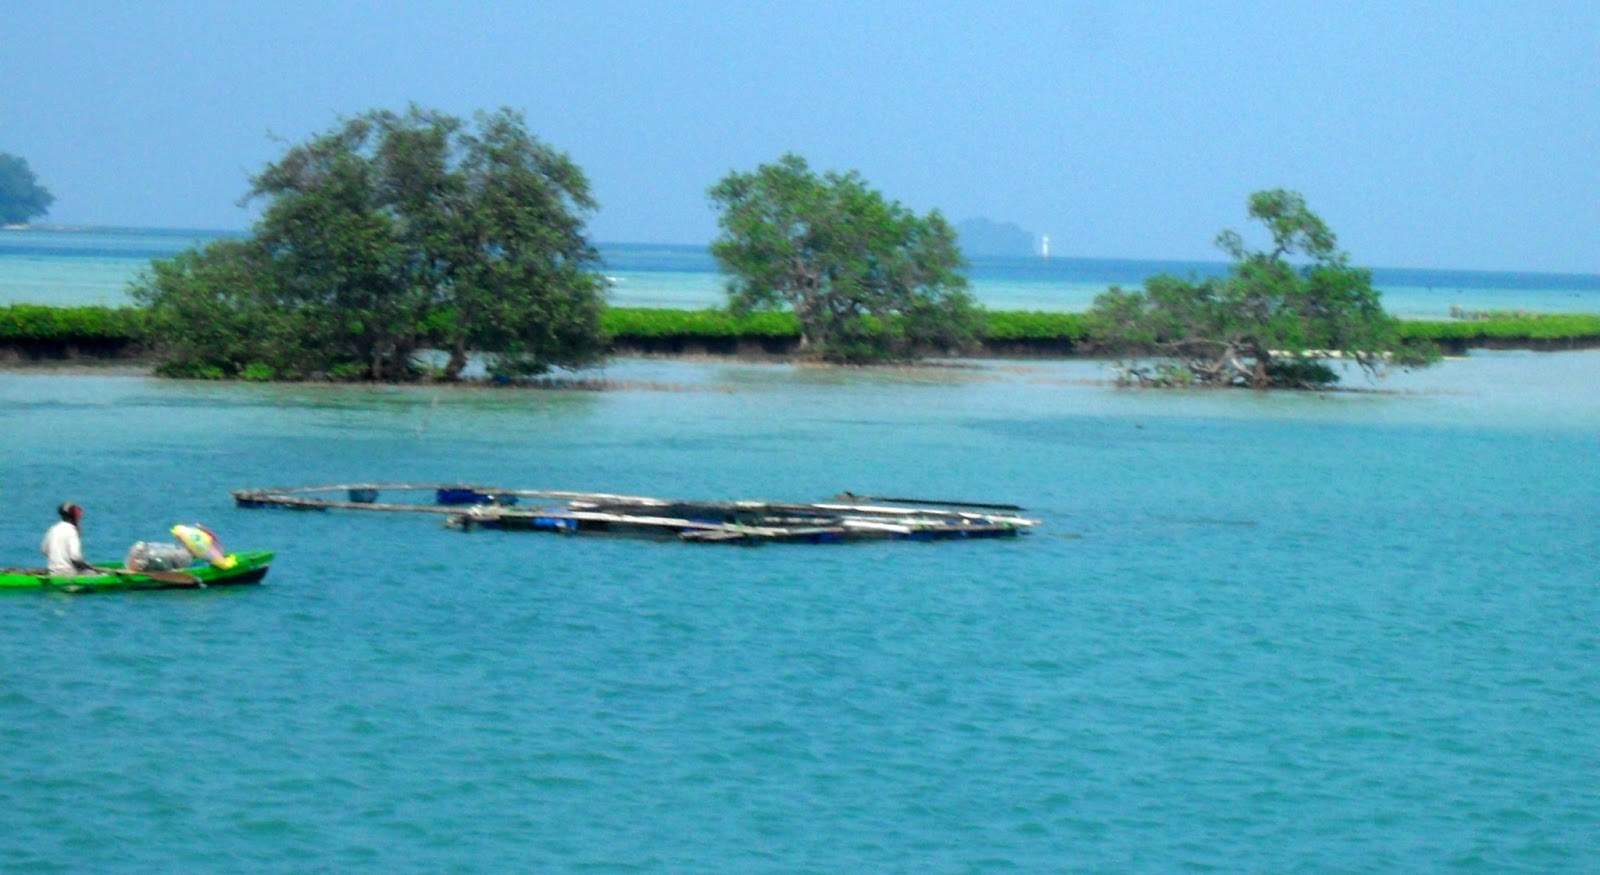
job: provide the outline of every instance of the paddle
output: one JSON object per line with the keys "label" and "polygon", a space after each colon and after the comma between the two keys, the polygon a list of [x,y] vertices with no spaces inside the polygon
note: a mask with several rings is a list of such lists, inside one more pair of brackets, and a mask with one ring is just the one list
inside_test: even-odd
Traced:
{"label": "paddle", "polygon": [[175,571],[150,570],[140,571],[126,569],[104,568],[94,568],[95,571],[120,577],[141,576],[156,581],[177,586],[192,586],[204,589],[205,585],[200,578],[194,575]]}

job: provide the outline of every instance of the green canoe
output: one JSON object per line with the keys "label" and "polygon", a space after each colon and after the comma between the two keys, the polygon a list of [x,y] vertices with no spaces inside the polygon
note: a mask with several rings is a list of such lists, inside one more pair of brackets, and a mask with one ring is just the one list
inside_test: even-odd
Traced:
{"label": "green canoe", "polygon": [[221,569],[209,564],[195,565],[178,570],[141,572],[110,568],[113,563],[96,566],[107,569],[103,575],[58,577],[49,575],[45,569],[0,568],[0,589],[49,589],[70,592],[86,592],[209,587],[258,583],[266,574],[275,553],[268,551],[250,551],[231,554],[238,560],[232,568]]}

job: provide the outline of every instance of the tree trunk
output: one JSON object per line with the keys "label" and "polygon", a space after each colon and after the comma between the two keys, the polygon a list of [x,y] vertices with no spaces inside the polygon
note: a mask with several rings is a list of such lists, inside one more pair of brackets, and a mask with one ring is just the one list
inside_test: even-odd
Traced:
{"label": "tree trunk", "polygon": [[464,341],[457,340],[451,350],[451,354],[444,371],[444,379],[452,381],[458,380],[468,361]]}

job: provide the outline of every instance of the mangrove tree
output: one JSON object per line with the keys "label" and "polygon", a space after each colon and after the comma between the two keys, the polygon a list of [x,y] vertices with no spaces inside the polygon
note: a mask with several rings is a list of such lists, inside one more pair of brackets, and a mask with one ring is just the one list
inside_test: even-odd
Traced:
{"label": "mangrove tree", "polygon": [[803,355],[839,362],[900,360],[972,347],[982,327],[982,314],[968,293],[955,231],[936,209],[923,217],[878,193],[857,172],[815,174],[798,155],[788,154],[749,173],[732,172],[709,190],[711,201],[720,211],[720,234],[710,249],[728,280],[729,306],[735,312],[789,308],[799,320]]}
{"label": "mangrove tree", "polygon": [[1398,320],[1385,312],[1368,270],[1351,266],[1332,232],[1296,192],[1278,189],[1253,193],[1248,200],[1248,215],[1264,225],[1272,239],[1267,249],[1252,250],[1237,231],[1223,231],[1215,243],[1233,259],[1226,276],[1200,279],[1160,275],[1148,279],[1141,290],[1113,288],[1097,297],[1090,311],[1088,329],[1102,350],[1127,357],[1121,371],[1124,382],[1170,386],[1217,386],[1318,388],[1338,382],[1337,364],[1350,364],[1375,375],[1394,365],[1424,365],[1438,357],[1430,345],[1404,341]]}
{"label": "mangrove tree", "polygon": [[525,375],[595,362],[606,350],[600,324],[605,288],[596,250],[584,235],[585,219],[596,207],[584,174],[570,159],[530,135],[521,116],[509,110],[477,114],[473,123],[415,107],[403,114],[377,110],[351,119],[287,152],[254,177],[248,198],[265,202],[261,215],[247,239],[222,241],[157,262],[134,286],[133,297],[148,307],[153,338],[164,356],[163,373],[231,377],[403,380],[419,376],[418,353],[426,348],[441,352],[440,377],[458,378],[474,353],[483,355],[491,373]]}

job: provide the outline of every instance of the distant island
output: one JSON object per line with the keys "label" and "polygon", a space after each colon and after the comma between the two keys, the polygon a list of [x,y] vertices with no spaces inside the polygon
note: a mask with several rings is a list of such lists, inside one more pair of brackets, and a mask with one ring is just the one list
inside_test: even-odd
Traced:
{"label": "distant island", "polygon": [[971,256],[1032,256],[1040,253],[1039,235],[1008,222],[1001,223],[985,218],[974,218],[957,223],[958,242],[964,254]]}

